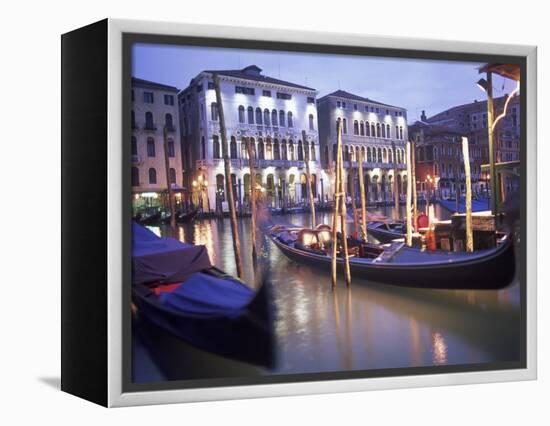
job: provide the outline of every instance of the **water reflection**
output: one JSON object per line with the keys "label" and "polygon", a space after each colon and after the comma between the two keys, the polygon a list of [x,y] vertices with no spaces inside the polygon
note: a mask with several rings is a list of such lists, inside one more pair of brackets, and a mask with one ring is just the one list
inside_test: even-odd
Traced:
{"label": "water reflection", "polygon": [[[337,289],[331,290],[330,271],[319,270],[290,261],[264,236],[258,235],[259,252],[269,268],[264,271],[272,284],[277,311],[276,324],[278,366],[266,374],[332,371],[510,361],[517,361],[519,357],[520,316],[519,285],[514,283],[506,289],[481,291],[467,290],[432,290],[395,287],[353,277],[351,289],[346,288],[341,277]],[[236,274],[229,219],[221,220],[205,220],[178,226],[175,237],[187,242],[206,245],[213,264],[229,273]],[[244,280],[252,286],[255,279],[251,256],[250,219],[241,219],[239,225],[245,275]],[[282,218],[298,225],[308,225],[310,218],[305,213]],[[174,236],[167,226],[152,228],[158,234]],[[318,222],[331,223],[331,214],[319,213]],[[447,212],[436,209],[436,214],[441,220],[449,217]],[[390,208],[382,208],[378,212],[391,216],[395,212]]]}

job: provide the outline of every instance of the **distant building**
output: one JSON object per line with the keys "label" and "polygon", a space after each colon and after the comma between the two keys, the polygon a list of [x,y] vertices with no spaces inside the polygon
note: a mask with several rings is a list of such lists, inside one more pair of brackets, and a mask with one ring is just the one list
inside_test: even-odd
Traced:
{"label": "distant building", "polygon": [[[338,90],[319,99],[318,103],[319,123],[319,131],[322,154],[322,163],[324,168],[333,172],[336,158],[337,126],[339,120],[342,124],[342,136],[344,163],[346,169],[358,167],[359,155],[363,152],[365,177],[365,190],[370,201],[391,201],[393,191],[393,178],[397,179],[399,195],[404,195],[406,190],[406,175],[405,146],[408,139],[407,117],[405,108],[390,105],[352,94],[342,90]],[[346,178],[348,195],[351,190],[351,181]]]}
{"label": "distant building", "polygon": [[[274,206],[304,202],[307,197],[304,159],[307,151],[311,153],[311,170],[314,196],[319,197],[319,183],[323,176],[319,158],[316,100],[316,89],[262,75],[260,67],[251,65],[239,70],[205,70],[192,79],[188,87],[179,93],[179,102],[185,162],[186,179],[193,190],[193,201],[212,206],[222,205],[226,210],[225,179],[218,109],[213,81],[214,72],[219,75],[225,120],[232,177],[236,201],[244,205],[248,203],[250,191],[250,170],[245,140],[252,144],[256,174],[256,184],[265,200]],[[306,139],[301,138],[303,129],[306,133]]]}
{"label": "distant building", "polygon": [[136,78],[132,78],[132,87],[131,94],[132,100],[131,123],[132,127],[131,146],[132,161],[131,176],[132,189],[134,196],[133,206],[135,212],[145,208],[168,207],[168,201],[166,196],[168,188],[164,146],[164,128],[167,128],[167,142],[169,162],[168,174],[170,183],[176,195],[176,202],[181,203],[183,188],[182,157],[178,124],[179,120],[177,104],[178,88]]}
{"label": "distant building", "polygon": [[[450,127],[436,125],[421,121],[418,121],[409,127],[410,139],[415,142],[416,178],[417,190],[424,194],[429,192],[443,198],[455,197],[458,190],[462,194],[465,190],[465,177],[462,153],[462,139],[463,133]],[[471,179],[474,192],[482,193],[485,189],[486,181],[480,170],[484,160],[482,156],[483,148],[477,144],[470,142],[469,147]]]}
{"label": "distant building", "polygon": [[[472,180],[476,175],[479,190],[487,184],[488,177],[486,173],[482,173],[479,166],[489,163],[488,144],[487,101],[476,102],[456,106],[428,118],[423,111],[421,122],[423,126],[415,126],[414,140],[420,135],[417,131],[422,128],[427,129],[427,125],[432,126],[431,134],[435,128],[440,138],[444,128],[448,132],[447,139],[451,134],[468,137],[472,161]],[[495,162],[500,163],[520,161],[520,110],[519,95],[510,100],[506,116],[498,122],[495,131]],[[509,192],[519,188],[519,181],[517,177],[504,176],[501,185]],[[495,117],[502,113],[507,96],[502,96],[494,99]],[[427,140],[423,142],[435,145],[439,144],[435,135],[429,137],[426,133]],[[440,182],[445,183],[445,179]]]}

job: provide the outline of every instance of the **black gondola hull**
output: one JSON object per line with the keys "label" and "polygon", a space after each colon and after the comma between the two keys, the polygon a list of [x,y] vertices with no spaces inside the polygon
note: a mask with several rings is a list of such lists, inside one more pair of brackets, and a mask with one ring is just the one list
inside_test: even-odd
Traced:
{"label": "black gondola hull", "polygon": [[238,361],[271,368],[274,364],[274,338],[272,328],[272,315],[267,286],[263,285],[247,308],[237,317],[219,316],[190,315],[164,306],[160,304],[157,296],[145,285],[133,285],[133,301],[137,309],[138,314],[165,331],[195,347],[208,352]]}
{"label": "black gondola hull", "polygon": [[[509,237],[503,244],[485,256],[470,260],[462,260],[454,262],[448,262],[416,264],[380,263],[361,262],[354,258],[350,258],[350,266],[352,277],[357,277],[372,281],[405,287],[455,289],[497,289],[506,287],[514,280],[516,267],[513,243]],[[271,239],[280,250],[293,261],[324,269],[327,273],[331,273],[331,258],[302,251],[281,242],[275,237],[271,235]],[[338,270],[343,271],[343,259],[337,258]],[[403,248],[407,250],[414,250],[416,249]]]}

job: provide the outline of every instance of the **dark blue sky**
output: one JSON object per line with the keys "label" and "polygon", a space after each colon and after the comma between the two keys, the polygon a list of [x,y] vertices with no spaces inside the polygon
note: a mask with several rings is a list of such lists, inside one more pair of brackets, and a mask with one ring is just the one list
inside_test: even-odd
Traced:
{"label": "dark blue sky", "polygon": [[[408,122],[413,122],[418,119],[423,109],[430,116],[456,105],[486,99],[484,94],[475,84],[480,77],[477,70],[481,63],[444,61],[416,60],[304,53],[197,47],[177,47],[169,45],[137,44],[133,51],[133,76],[175,86],[181,89],[185,88],[191,79],[204,69],[238,69],[254,64],[262,68],[263,74],[315,88],[319,91],[319,97],[338,89],[344,90],[385,103],[403,107],[408,110]],[[515,86],[514,82],[495,76],[494,81],[495,97],[510,92]]]}

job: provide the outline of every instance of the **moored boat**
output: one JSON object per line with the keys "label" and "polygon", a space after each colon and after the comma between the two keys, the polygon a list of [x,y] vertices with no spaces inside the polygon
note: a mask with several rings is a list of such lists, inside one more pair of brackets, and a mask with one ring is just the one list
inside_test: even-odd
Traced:
{"label": "moored boat", "polygon": [[230,276],[211,265],[205,246],[186,244],[171,238],[160,238],[146,228],[133,224],[132,286],[133,302],[137,315],[197,349],[241,363],[270,367],[274,362],[274,345],[272,316],[267,287],[263,284],[258,291],[252,290],[239,280]]}
{"label": "moored boat", "polygon": [[179,213],[176,217],[176,221],[179,223],[187,223],[192,222],[195,218],[198,212],[197,208],[192,210],[187,212],[183,212]]}
{"label": "moored boat", "polygon": [[[352,276],[383,283],[409,287],[458,289],[493,289],[502,288],[510,284],[515,275],[515,263],[513,243],[509,235],[499,235],[496,247],[472,252],[454,252],[441,250],[431,251],[406,246],[403,240],[396,240],[388,244],[373,244],[350,239],[348,243],[349,251],[349,263]],[[330,273],[331,257],[331,234],[329,225],[324,225],[319,229],[310,229],[281,225],[276,225],[267,232],[271,240],[290,260],[321,268]],[[339,244],[337,262],[338,268],[344,267]]]}

